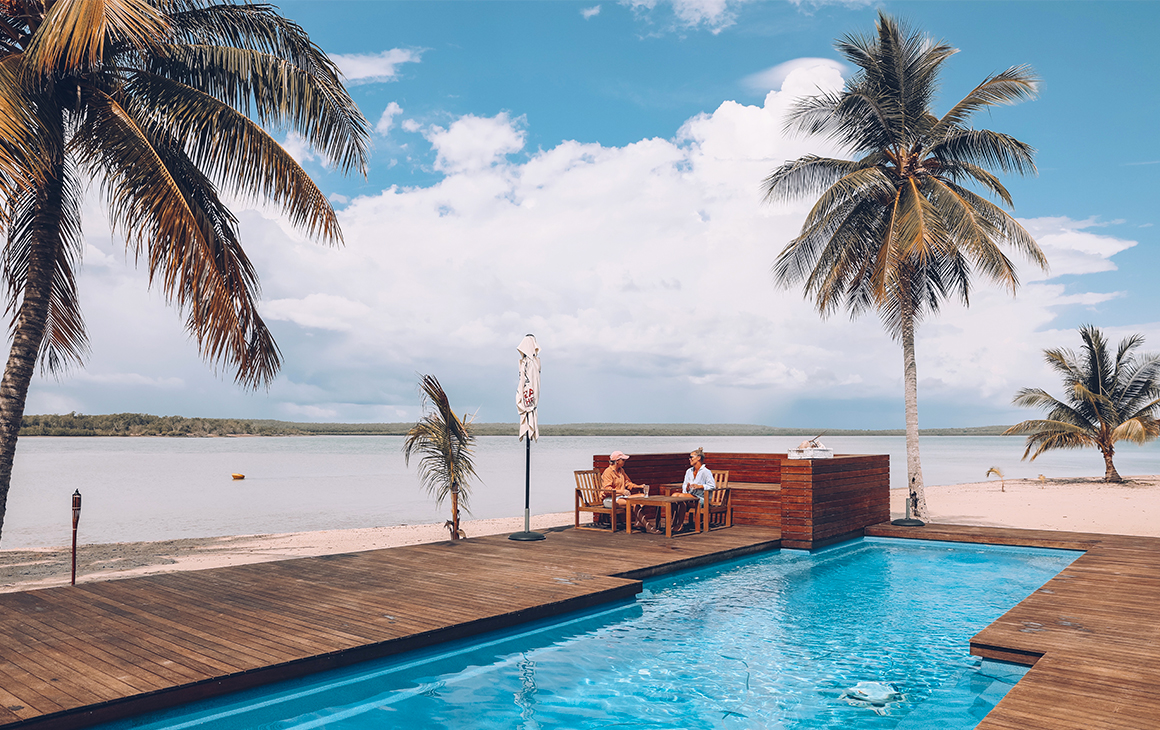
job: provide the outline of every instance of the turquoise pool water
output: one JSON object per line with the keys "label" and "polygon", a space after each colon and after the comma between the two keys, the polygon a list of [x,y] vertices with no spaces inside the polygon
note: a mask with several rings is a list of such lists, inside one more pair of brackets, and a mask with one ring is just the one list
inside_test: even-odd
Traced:
{"label": "turquoise pool water", "polygon": [[389,728],[780,728],[800,730],[972,729],[1018,678],[1019,672],[968,655],[968,639],[1072,562],[1080,553],[866,538],[816,552],[783,551],[649,581],[639,599],[550,623],[542,623],[289,682],[108,726],[158,729],[327,728],[358,730]]}

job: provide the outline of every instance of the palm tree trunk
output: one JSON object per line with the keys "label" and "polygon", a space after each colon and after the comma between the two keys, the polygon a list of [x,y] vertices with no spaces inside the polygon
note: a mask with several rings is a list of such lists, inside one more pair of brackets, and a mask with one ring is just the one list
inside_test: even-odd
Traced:
{"label": "palm tree trunk", "polygon": [[451,488],[452,512],[451,540],[459,540],[459,518],[458,495],[458,485],[454,483]]}
{"label": "palm tree trunk", "polygon": [[1123,479],[1114,466],[1113,459],[1114,450],[1110,448],[1101,449],[1103,455],[1106,469],[1104,481],[1112,483],[1123,483]]}
{"label": "palm tree trunk", "polygon": [[919,447],[918,413],[917,400],[917,376],[914,339],[914,323],[913,314],[905,306],[902,315],[902,331],[901,335],[904,360],[904,383],[907,459],[908,487],[908,499],[907,516],[924,521],[928,519],[928,512],[925,499]]}
{"label": "palm tree trunk", "polygon": [[29,253],[27,280],[18,312],[9,356],[0,386],[0,532],[3,526],[18,437],[23,418],[27,394],[46,329],[52,278],[60,242],[59,217],[51,212],[61,210],[63,165],[57,165],[46,173],[46,179],[36,192],[38,210],[36,240]]}

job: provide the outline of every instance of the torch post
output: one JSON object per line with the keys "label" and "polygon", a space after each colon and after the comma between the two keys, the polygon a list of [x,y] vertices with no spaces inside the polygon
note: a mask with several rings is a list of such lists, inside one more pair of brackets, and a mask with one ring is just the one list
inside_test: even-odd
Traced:
{"label": "torch post", "polygon": [[82,498],[78,488],[72,495],[72,558],[71,585],[75,586],[76,578],[77,529],[80,517]]}

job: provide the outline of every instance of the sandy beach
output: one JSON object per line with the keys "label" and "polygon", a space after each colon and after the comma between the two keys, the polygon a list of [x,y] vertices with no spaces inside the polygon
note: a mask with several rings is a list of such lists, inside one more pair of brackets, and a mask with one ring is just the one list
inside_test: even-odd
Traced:
{"label": "sandy beach", "polygon": [[[1124,484],[1106,484],[1095,479],[1060,478],[1043,480],[1015,479],[927,487],[926,495],[932,522],[1151,536],[1160,537],[1160,476],[1127,476]],[[80,545],[78,549],[78,583],[185,570],[193,570],[302,557],[370,550],[446,540],[448,533],[442,523],[281,534],[195,538],[155,542]],[[0,592],[20,591],[68,584],[70,573],[70,549],[66,546],[57,548],[0,550]],[[523,517],[462,522],[467,538],[520,531],[523,527]],[[573,524],[572,512],[532,516],[531,528],[542,531]],[[906,490],[891,490],[892,517],[903,516]]]}

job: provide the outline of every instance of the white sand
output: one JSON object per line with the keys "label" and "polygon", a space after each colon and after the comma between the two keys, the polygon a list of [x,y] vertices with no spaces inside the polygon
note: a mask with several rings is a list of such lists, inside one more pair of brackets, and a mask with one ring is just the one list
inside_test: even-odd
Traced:
{"label": "white sand", "polygon": [[[926,493],[931,522],[938,523],[1137,535],[1160,537],[1160,476],[1135,476],[1122,485],[1105,484],[1094,479],[1011,480],[928,487]],[[183,570],[193,570],[309,556],[350,552],[448,540],[448,532],[442,524],[432,524],[280,534],[200,538],[153,542],[82,545],[78,550],[78,583]],[[70,550],[62,548],[0,550],[0,593],[68,584],[70,572]],[[465,521],[462,526],[469,538],[521,531],[523,518]],[[572,512],[533,516],[531,524],[534,530],[573,524]],[[891,490],[892,518],[904,514],[905,490]]]}
{"label": "white sand", "polygon": [[[1160,476],[1126,476],[1124,484],[1108,484],[1089,478],[1063,478],[1040,481],[1031,479],[1012,479],[926,488],[926,498],[930,515],[929,521],[935,523],[1071,531],[1160,537]],[[894,518],[905,516],[906,489],[891,490],[891,511]]]}

